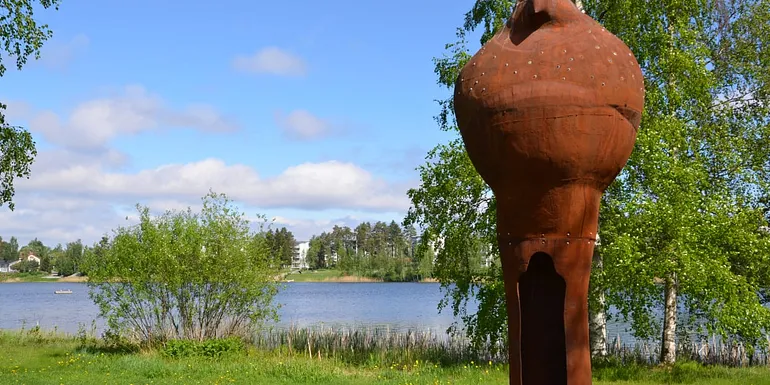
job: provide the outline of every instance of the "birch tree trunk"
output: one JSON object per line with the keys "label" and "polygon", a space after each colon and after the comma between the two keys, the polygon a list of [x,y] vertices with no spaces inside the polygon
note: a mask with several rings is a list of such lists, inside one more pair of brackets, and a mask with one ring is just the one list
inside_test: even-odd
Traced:
{"label": "birch tree trunk", "polygon": [[[595,306],[589,306],[589,331],[591,351],[592,357],[601,357],[607,355],[607,348],[606,309],[606,301],[604,291],[600,288],[594,291],[596,298]],[[603,264],[601,254],[595,251],[593,258],[593,269],[603,269]]]}
{"label": "birch tree trunk", "polygon": [[[663,333],[661,344],[661,363],[666,364],[673,364],[676,360],[676,343],[677,305],[677,278],[675,270],[667,276],[665,282],[665,297]],[[674,24],[669,20],[667,28],[672,40],[673,42],[675,34]],[[673,74],[668,74],[670,84],[674,84],[676,80]],[[678,153],[677,148],[674,148],[673,155],[674,160],[678,161]]]}
{"label": "birch tree trunk", "polygon": [[665,281],[665,298],[664,317],[663,332],[661,344],[661,363],[668,364],[673,364],[676,360],[676,337],[677,315],[677,287],[676,274],[672,273]]}

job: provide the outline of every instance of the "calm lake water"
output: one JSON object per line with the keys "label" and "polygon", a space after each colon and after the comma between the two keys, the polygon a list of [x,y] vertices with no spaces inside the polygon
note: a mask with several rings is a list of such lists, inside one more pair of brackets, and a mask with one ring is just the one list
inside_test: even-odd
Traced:
{"label": "calm lake water", "polygon": [[[352,328],[389,328],[394,331],[413,330],[429,330],[442,334],[454,321],[450,308],[439,314],[436,306],[443,297],[439,284],[429,283],[287,283],[282,291],[276,296],[276,302],[281,304],[279,327],[330,326]],[[16,329],[38,325],[44,329],[56,329],[69,333],[77,333],[80,324],[90,329],[92,321],[96,321],[97,330],[101,331],[104,323],[98,316],[98,309],[89,297],[87,285],[82,283],[9,283],[0,285],[0,329]],[[634,340],[627,332],[627,325],[612,322],[608,327],[608,337],[614,339],[618,334],[625,343]],[[64,295],[55,295],[54,290],[71,289],[74,294]],[[475,308],[474,302],[470,306]]]}
{"label": "calm lake water", "polygon": [[[280,320],[278,326],[287,327],[292,326],[303,327],[321,325],[355,327],[389,327],[394,330],[417,329],[445,330],[454,320],[450,312],[437,312],[437,306],[443,295],[438,284],[424,283],[287,283],[276,297],[276,302],[282,305],[279,311]],[[45,329],[57,328],[63,332],[76,333],[80,323],[89,327],[94,319],[100,329],[103,324],[98,318],[98,309],[89,297],[87,285],[82,283],[44,283],[16,283],[0,284],[0,329],[17,329],[25,325],[29,327],[37,325]],[[71,289],[74,293],[67,295],[55,295],[54,290]]]}

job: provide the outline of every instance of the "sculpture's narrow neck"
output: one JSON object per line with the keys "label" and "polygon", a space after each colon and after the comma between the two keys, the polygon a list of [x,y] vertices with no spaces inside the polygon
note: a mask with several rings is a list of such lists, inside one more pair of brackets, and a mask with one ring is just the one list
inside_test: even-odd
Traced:
{"label": "sculpture's narrow neck", "polygon": [[534,24],[542,25],[544,20],[551,21],[558,23],[566,23],[579,17],[580,12],[571,0],[519,0],[511,19],[513,29],[524,28],[529,28]]}

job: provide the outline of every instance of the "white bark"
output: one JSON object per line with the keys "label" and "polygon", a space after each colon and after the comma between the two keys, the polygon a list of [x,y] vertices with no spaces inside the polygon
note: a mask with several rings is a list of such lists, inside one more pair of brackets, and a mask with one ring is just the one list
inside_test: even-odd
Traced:
{"label": "white bark", "polygon": [[[606,317],[605,308],[606,310],[606,300],[603,290],[598,290],[597,297],[597,306],[594,308],[589,308],[589,328],[591,348],[591,355],[594,357],[607,355],[607,340]],[[603,269],[603,263],[601,255],[595,251],[593,258],[593,269]]]}
{"label": "white bark", "polygon": [[[675,272],[673,272],[665,278],[665,297],[663,334],[661,342],[661,363],[666,364],[673,364],[676,360],[676,340],[677,306],[677,277]],[[667,28],[673,40],[675,34],[674,27],[670,22]],[[678,160],[678,151],[674,148],[673,158],[676,163]],[[670,82],[672,86],[675,82],[675,78],[671,75],[669,75]]]}
{"label": "white bark", "polygon": [[676,360],[676,337],[677,315],[677,286],[676,275],[675,273],[665,279],[665,298],[664,317],[663,334],[661,344],[661,363],[668,364],[673,364]]}

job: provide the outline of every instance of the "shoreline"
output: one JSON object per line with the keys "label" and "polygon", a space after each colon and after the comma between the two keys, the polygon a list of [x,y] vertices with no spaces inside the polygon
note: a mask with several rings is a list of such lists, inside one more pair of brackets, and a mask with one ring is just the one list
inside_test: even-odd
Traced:
{"label": "shoreline", "polygon": [[292,272],[282,274],[276,277],[281,283],[300,283],[304,282],[323,283],[405,283],[409,282],[428,283],[438,283],[438,280],[434,278],[426,278],[416,281],[386,281],[381,278],[377,278],[355,275],[344,275],[340,270],[332,270],[322,269],[324,270],[306,271],[304,273]]}
{"label": "shoreline", "polygon": [[379,279],[364,277],[359,277],[347,276],[349,277],[327,278],[315,280],[305,280],[301,281],[287,280],[282,280],[281,283],[440,283],[436,278],[428,278],[417,281],[386,281]]}
{"label": "shoreline", "polygon": [[83,283],[87,282],[87,277],[83,276],[67,277],[57,277],[53,278],[43,277],[12,277],[5,279],[0,276],[0,284],[9,283]]}
{"label": "shoreline", "polygon": [[[343,276],[339,277],[324,277],[316,279],[311,278],[298,281],[290,279],[279,279],[279,283],[438,283],[438,280],[434,278],[428,278],[417,281],[386,281],[379,279],[355,276]],[[83,275],[76,277],[59,277],[55,278],[39,277],[13,277],[5,279],[0,278],[0,284],[27,283],[86,283],[89,279]]]}

